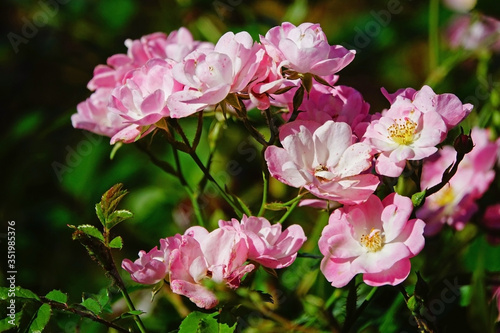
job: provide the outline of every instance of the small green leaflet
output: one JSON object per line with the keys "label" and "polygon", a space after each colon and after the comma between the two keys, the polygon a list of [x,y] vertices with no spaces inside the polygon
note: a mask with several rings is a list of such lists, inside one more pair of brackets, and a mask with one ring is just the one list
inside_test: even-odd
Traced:
{"label": "small green leaflet", "polygon": [[[219,312],[205,313],[194,311],[187,316],[183,321],[180,326],[179,333],[232,333],[236,328],[236,323],[234,318],[225,318],[230,316],[229,314],[225,315],[223,313],[219,314]],[[221,317],[225,317],[222,320]]]}
{"label": "small green leaflet", "polygon": [[123,240],[122,240],[121,236],[117,236],[112,240],[110,241],[109,246],[111,248],[122,249],[123,244]]}
{"label": "small green leaflet", "polygon": [[53,290],[49,292],[45,297],[49,300],[60,303],[64,303],[64,305],[67,301],[67,295],[64,293],[58,290]]}
{"label": "small green leaflet", "polygon": [[50,305],[46,304],[42,304],[38,310],[35,318],[29,328],[29,332],[32,333],[41,333],[44,329],[47,324],[48,324],[51,314],[51,309]]}

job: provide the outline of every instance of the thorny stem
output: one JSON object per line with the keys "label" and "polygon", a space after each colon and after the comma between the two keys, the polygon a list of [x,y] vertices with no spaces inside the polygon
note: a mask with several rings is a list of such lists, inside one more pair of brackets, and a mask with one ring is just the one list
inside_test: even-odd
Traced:
{"label": "thorny stem", "polygon": [[255,140],[261,144],[264,148],[269,147],[270,143],[266,141],[264,137],[250,122],[248,118],[246,109],[244,107],[243,103],[239,103],[243,106],[241,110],[237,109],[236,110],[238,117],[242,120],[245,127],[250,133]]}
{"label": "thorny stem", "polygon": [[287,210],[283,216],[282,216],[278,222],[280,224],[284,222],[296,207],[300,201],[301,197],[302,199],[303,194],[300,195],[288,202],[288,203],[293,202],[291,206],[287,208]]}
{"label": "thorny stem", "polygon": [[180,163],[178,157],[177,148],[173,147],[174,158],[176,162],[177,172],[169,163],[158,158],[145,146],[139,143],[138,142],[137,146],[140,150],[147,154],[150,159],[153,163],[155,165],[167,173],[177,177],[189,196],[193,206],[194,213],[200,226],[204,226],[203,218],[201,212],[197,199],[198,195],[191,188],[187,183],[183,175],[180,167]]}
{"label": "thorny stem", "polygon": [[[111,264],[112,272],[110,272],[110,275],[120,290],[130,311],[136,311],[135,307],[126,289],[125,284],[122,279],[119,273],[114,260],[111,254],[111,250],[107,245],[106,248],[109,253]],[[138,315],[134,315],[133,317],[135,321],[137,326],[142,333],[147,333],[143,323],[141,319]]]}
{"label": "thorny stem", "polygon": [[153,163],[154,164],[167,173],[172,175],[176,177],[179,177],[177,172],[175,170],[169,163],[158,158],[144,145],[140,142],[139,141],[136,145],[140,150],[147,154],[150,159]]}
{"label": "thorny stem", "polygon": [[199,158],[184,132],[176,120],[171,118],[169,121],[170,123],[179,134],[187,148],[186,154],[188,153],[204,174],[207,179],[214,184],[217,189],[221,195],[231,206],[237,214],[241,217],[243,214],[252,215],[245,207],[239,208],[237,204],[226,192],[211,175],[210,172]]}
{"label": "thorny stem", "polygon": [[427,197],[437,192],[443,188],[451,179],[456,173],[458,169],[458,167],[460,163],[463,159],[465,155],[457,152],[457,156],[456,160],[453,164],[449,166],[443,175],[442,179],[440,183],[426,190],[426,197]]}
{"label": "thorny stem", "polygon": [[193,191],[185,179],[184,175],[183,175],[179,157],[177,149],[174,147],[173,151],[174,157],[176,164],[177,169],[178,177],[181,183],[185,189],[190,199],[193,206],[193,210],[199,225],[204,227],[204,221],[198,201],[198,191]]}
{"label": "thorny stem", "polygon": [[79,316],[87,318],[111,328],[115,329],[119,332],[123,332],[128,333],[129,331],[115,324],[89,312],[80,310],[76,308],[71,307],[66,304],[53,301],[49,300],[45,297],[41,296],[40,299],[43,303],[50,305],[50,307],[66,312],[70,312]]}

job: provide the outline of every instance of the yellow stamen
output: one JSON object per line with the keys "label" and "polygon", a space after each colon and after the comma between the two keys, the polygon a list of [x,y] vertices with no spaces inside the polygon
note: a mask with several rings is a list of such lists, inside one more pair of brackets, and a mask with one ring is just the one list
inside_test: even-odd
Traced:
{"label": "yellow stamen", "polygon": [[361,245],[362,245],[370,252],[377,252],[383,247],[384,237],[380,230],[372,228],[369,234],[367,235],[362,234],[360,241]]}
{"label": "yellow stamen", "polygon": [[417,126],[417,123],[406,117],[405,119],[396,119],[394,124],[389,127],[388,130],[389,135],[388,138],[401,145],[408,145],[413,143],[415,131]]}

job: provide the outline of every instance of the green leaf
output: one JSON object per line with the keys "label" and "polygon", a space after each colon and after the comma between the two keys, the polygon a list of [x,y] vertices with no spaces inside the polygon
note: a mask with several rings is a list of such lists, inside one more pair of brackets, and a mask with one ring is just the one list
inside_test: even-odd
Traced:
{"label": "green leaf", "polygon": [[122,190],[123,184],[119,183],[113,186],[101,196],[101,203],[103,210],[104,214],[107,218],[109,214],[115,210],[119,203],[128,192],[127,190]]}
{"label": "green leaf", "polygon": [[34,293],[28,289],[24,289],[18,286],[13,289],[12,289],[5,287],[0,287],[0,300],[5,300],[10,299],[15,295],[14,297],[19,298],[25,298],[29,299],[40,300],[38,296]]}
{"label": "green leaf", "polygon": [[108,216],[108,217],[106,225],[109,230],[113,228],[115,226],[123,221],[132,217],[133,217],[133,215],[130,211],[126,210],[117,210],[113,212]]}
{"label": "green leaf", "polygon": [[10,317],[9,314],[5,314],[8,316],[5,318],[0,320],[0,332],[7,332],[15,327],[19,326],[19,323],[23,314],[23,312],[21,311],[14,314],[14,318]]}
{"label": "green leaf", "polygon": [[97,296],[96,294],[96,300],[103,306],[107,304],[110,300],[109,293],[108,289],[105,288],[101,290]]}
{"label": "green leaf", "polygon": [[134,316],[138,316],[146,312],[142,311],[143,310],[133,310],[135,311],[130,311],[123,313],[118,317],[113,320],[114,321],[121,319],[129,318]]}
{"label": "green leaf", "polygon": [[51,309],[50,305],[46,304],[42,304],[38,310],[35,318],[29,328],[29,332],[32,333],[41,333],[44,329],[47,324],[48,324],[51,314]]}
{"label": "green leaf", "polygon": [[189,314],[182,322],[179,328],[179,333],[190,333],[213,332],[217,331],[211,331],[207,330],[202,332],[202,328],[205,329],[207,325],[203,321],[207,319],[212,318],[217,314],[216,312],[212,313],[205,313],[194,311]]}
{"label": "green leaf", "polygon": [[105,226],[106,220],[104,213],[102,209],[102,207],[101,203],[97,203],[95,206],[96,214],[99,220],[103,226]]}
{"label": "green leaf", "polygon": [[235,331],[236,327],[236,322],[235,318],[228,313],[223,310],[220,314],[217,312],[209,313],[205,313],[194,311],[187,316],[180,325],[178,333],[231,333]]}
{"label": "green leaf", "polygon": [[98,301],[92,298],[87,298],[80,304],[90,311],[96,315],[97,315],[101,312],[102,308]]}
{"label": "green leaf", "polygon": [[117,236],[109,243],[109,247],[111,248],[122,249],[123,243],[122,237],[121,236]]}
{"label": "green leaf", "polygon": [[98,239],[102,241],[104,241],[104,237],[100,231],[95,227],[91,225],[80,225],[76,227],[78,228],[77,229],[87,235]]}
{"label": "green leaf", "polygon": [[46,294],[48,295],[44,296],[49,300],[60,303],[67,303],[67,295],[59,290],[53,290]]}

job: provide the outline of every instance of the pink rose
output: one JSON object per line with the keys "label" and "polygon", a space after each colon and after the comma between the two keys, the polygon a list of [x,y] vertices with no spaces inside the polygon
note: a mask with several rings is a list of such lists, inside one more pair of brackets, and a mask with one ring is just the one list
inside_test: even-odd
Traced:
{"label": "pink rose", "polygon": [[336,122],[329,120],[322,125],[311,121],[296,121],[283,125],[280,129],[280,138],[283,148],[272,146],[268,147],[265,152],[265,157],[270,172],[273,177],[284,183],[294,187],[304,187],[317,197],[347,204],[353,204],[365,201],[375,190],[379,183],[378,176],[364,172],[370,169],[372,157],[370,147],[364,143],[353,143],[353,135],[349,125],[341,122]]}
{"label": "pink rose", "polygon": [[409,198],[392,193],[382,201],[373,194],[366,202],[353,206],[345,206],[334,211],[330,217],[328,225],[324,228],[319,241],[319,248],[324,257],[321,263],[321,270],[327,279],[335,287],[339,288],[345,286],[356,274],[361,273],[365,283],[372,286],[391,285],[396,285],[404,281],[409,274],[411,269],[410,258],[418,254],[424,246],[425,241],[423,234],[425,223],[419,219],[409,219],[413,208],[412,202]]}
{"label": "pink rose", "polygon": [[109,111],[108,108],[108,104],[112,90],[109,88],[99,88],[86,100],[77,104],[77,113],[72,115],[71,119],[73,127],[86,130],[101,135],[111,137],[127,126],[123,118],[116,114]]}
{"label": "pink rose", "polygon": [[135,282],[143,284],[155,284],[166,278],[169,273],[169,264],[171,252],[179,247],[181,235],[177,235],[166,239],[160,239],[160,249],[155,247],[147,253],[142,250],[139,253],[139,258],[133,262],[127,258],[122,261],[122,268],[132,275],[130,276]]}
{"label": "pink rose", "polygon": [[248,248],[248,259],[252,260],[266,267],[276,269],[287,267],[293,263],[296,258],[298,251],[305,241],[306,237],[302,228],[298,225],[290,225],[283,233],[280,223],[272,225],[267,219],[260,217],[248,217],[244,215],[240,224],[235,218],[230,221],[219,221],[219,227],[237,231],[244,235]]}
{"label": "pink rose", "polygon": [[[164,60],[158,59],[154,59],[149,61],[142,67],[128,73],[124,80],[124,84],[114,89],[110,100],[109,109],[122,117],[128,123],[132,125],[128,130],[133,130],[144,136],[144,132],[149,132],[155,127],[150,127],[161,119],[170,115],[170,111],[167,105],[167,99],[173,93],[181,90],[183,86],[173,78],[171,64]],[[112,138],[112,143],[120,140],[126,142],[135,141],[136,137],[126,133],[121,133]]]}
{"label": "pink rose", "polygon": [[265,36],[260,38],[263,45],[268,53],[280,67],[284,67],[299,73],[309,73],[321,76],[325,76],[333,74],[339,71],[345,67],[354,59],[355,51],[350,51],[339,45],[329,45],[326,37],[319,24],[303,23],[297,27],[290,22],[285,22],[281,25],[270,29]]}
{"label": "pink rose", "polygon": [[173,69],[174,77],[187,87],[182,91],[176,92],[169,97],[168,104],[171,111],[171,117],[176,118],[185,117],[221,102],[231,93],[246,91],[248,85],[255,77],[265,53],[261,46],[253,41],[250,35],[246,31],[235,34],[228,32],[220,38],[213,51],[205,49],[197,49],[186,57],[183,62],[175,65]]}
{"label": "pink rose", "polygon": [[384,90],[383,92],[391,103],[391,107],[378,119],[371,122],[364,135],[364,140],[380,153],[376,162],[376,170],[379,174],[392,177],[398,177],[402,172],[408,160],[419,160],[428,157],[437,151],[436,146],[444,140],[449,129],[455,126],[469,114],[472,109],[472,104],[463,105],[455,95],[451,94],[436,95],[430,87],[424,86],[419,92],[411,88],[398,90],[395,94],[389,94]]}

